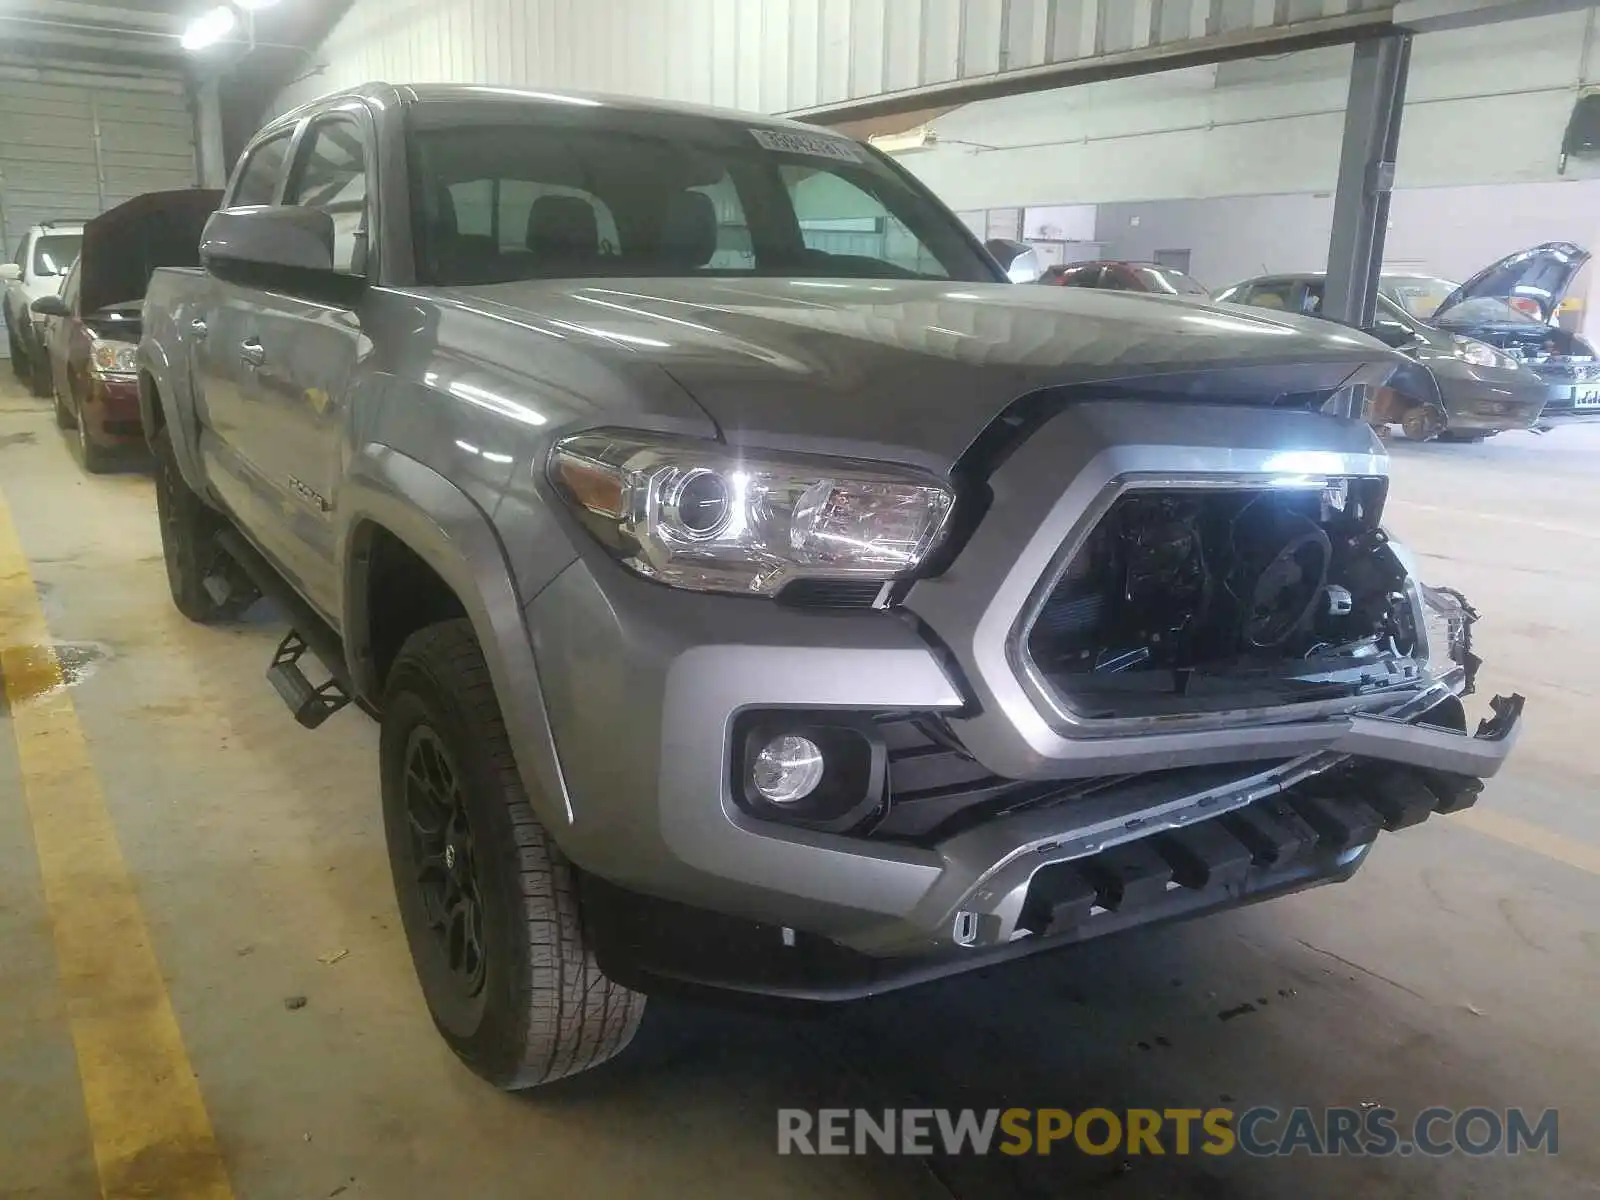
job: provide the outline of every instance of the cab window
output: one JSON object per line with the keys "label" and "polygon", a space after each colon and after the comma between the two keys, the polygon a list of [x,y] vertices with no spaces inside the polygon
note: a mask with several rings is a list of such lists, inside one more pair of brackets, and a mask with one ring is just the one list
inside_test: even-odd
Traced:
{"label": "cab window", "polygon": [[366,272],[368,223],[366,157],[361,130],[355,121],[341,117],[317,119],[306,132],[284,203],[320,209],[331,216],[334,232],[333,269],[340,273],[361,275]]}
{"label": "cab window", "polygon": [[252,150],[244,166],[237,177],[227,205],[234,206],[272,204],[276,199],[283,176],[292,132],[287,130],[262,142]]}
{"label": "cab window", "polygon": [[837,258],[864,260],[884,265],[897,274],[902,272],[926,278],[943,278],[949,275],[934,254],[875,196],[854,184],[833,168],[790,165],[780,167],[782,181],[789,194],[805,248]]}

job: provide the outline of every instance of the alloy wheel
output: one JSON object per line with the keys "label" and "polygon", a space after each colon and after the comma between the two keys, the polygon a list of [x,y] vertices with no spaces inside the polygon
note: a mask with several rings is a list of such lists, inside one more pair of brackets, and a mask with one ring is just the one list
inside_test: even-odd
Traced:
{"label": "alloy wheel", "polygon": [[425,923],[437,938],[452,977],[465,996],[476,997],[483,991],[486,967],[483,907],[477,879],[474,842],[467,816],[461,777],[453,758],[436,732],[425,724],[412,731],[405,748],[403,785],[412,859]]}

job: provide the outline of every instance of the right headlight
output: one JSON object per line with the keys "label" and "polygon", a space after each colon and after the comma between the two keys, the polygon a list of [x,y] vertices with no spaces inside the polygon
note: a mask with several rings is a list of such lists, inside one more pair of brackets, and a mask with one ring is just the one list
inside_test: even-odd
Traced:
{"label": "right headlight", "polygon": [[676,587],[771,596],[794,578],[818,577],[892,580],[916,568],[936,543],[955,497],[939,479],[900,467],[812,456],[745,453],[724,444],[606,429],[577,435],[558,442],[550,457],[549,477],[598,538],[635,572]]}
{"label": "right headlight", "polygon": [[133,377],[137,372],[137,348],[128,342],[95,338],[91,343],[90,359],[91,371],[100,377],[115,378]]}
{"label": "right headlight", "polygon": [[1454,356],[1472,365],[1484,367],[1511,367],[1519,365],[1487,344],[1474,339],[1451,334],[1452,351]]}

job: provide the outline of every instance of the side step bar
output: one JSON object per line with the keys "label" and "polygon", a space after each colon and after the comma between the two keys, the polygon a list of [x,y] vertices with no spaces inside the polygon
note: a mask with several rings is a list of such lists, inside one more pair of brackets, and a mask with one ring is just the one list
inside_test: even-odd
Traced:
{"label": "side step bar", "polygon": [[[337,633],[283,579],[270,563],[235,529],[226,529],[217,535],[218,543],[263,593],[280,606],[290,618],[291,630],[282,640],[267,671],[268,679],[303,728],[315,729],[353,700],[353,690],[346,666],[342,642]],[[299,665],[308,651],[321,661],[331,678],[321,685],[313,685]]]}

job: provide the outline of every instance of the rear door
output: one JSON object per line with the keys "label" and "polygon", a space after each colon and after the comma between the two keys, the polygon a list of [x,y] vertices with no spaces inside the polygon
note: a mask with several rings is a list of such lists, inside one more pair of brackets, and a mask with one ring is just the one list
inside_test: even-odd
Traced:
{"label": "rear door", "polygon": [[377,259],[369,250],[369,210],[372,127],[365,106],[356,103],[312,118],[298,137],[281,203],[319,208],[331,216],[334,229],[334,279],[308,277],[303,287],[254,291],[236,351],[249,366],[244,396],[252,429],[251,456],[277,502],[279,517],[271,532],[282,541],[264,547],[277,559],[306,598],[330,617],[336,615],[338,591],[332,511],[340,478],[345,420],[358,361],[368,348],[359,317],[360,282]]}

